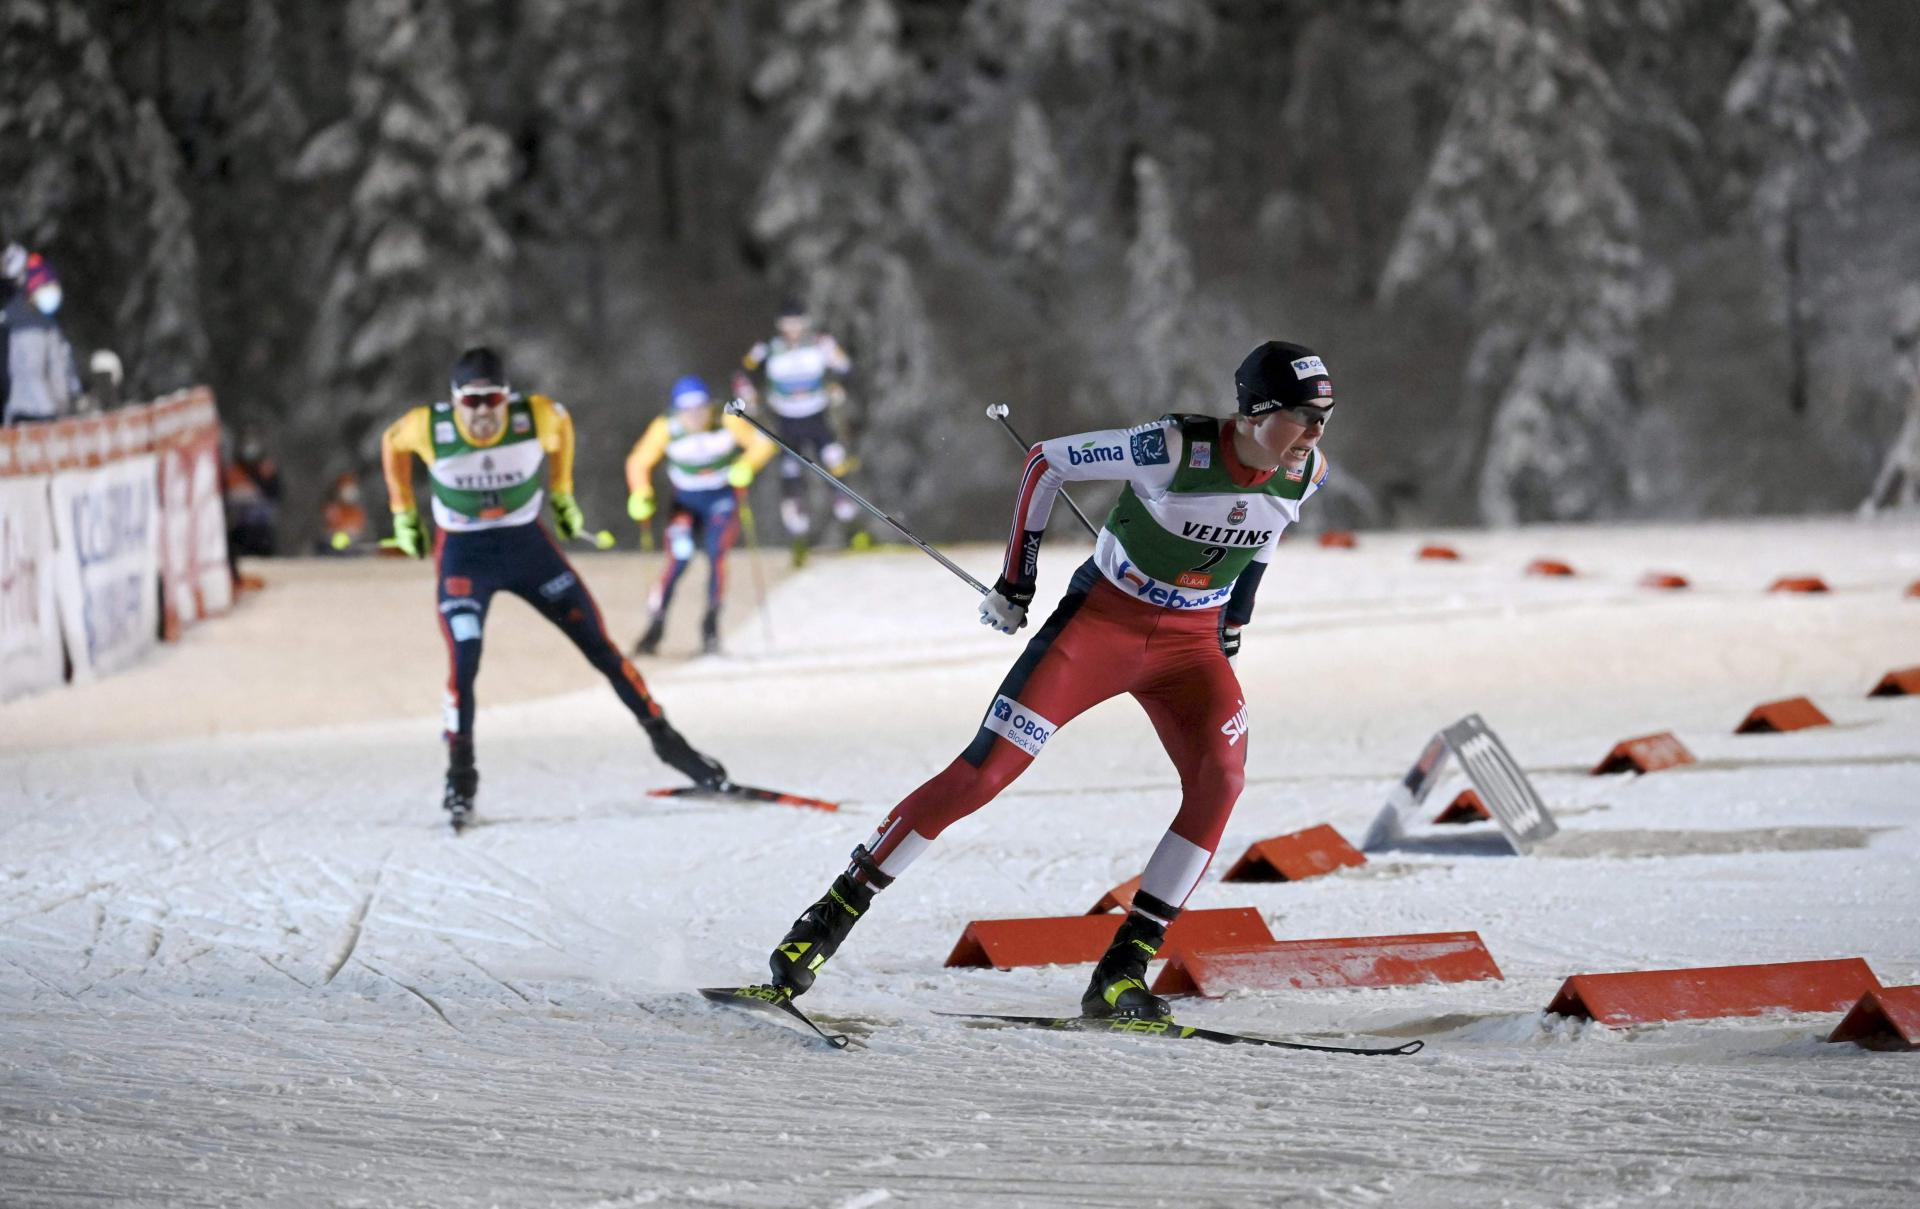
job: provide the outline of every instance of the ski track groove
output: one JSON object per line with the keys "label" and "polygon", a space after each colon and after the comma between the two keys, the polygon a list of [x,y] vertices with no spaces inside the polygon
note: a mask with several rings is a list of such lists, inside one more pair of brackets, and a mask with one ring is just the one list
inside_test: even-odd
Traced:
{"label": "ski track groove", "polygon": [[[373,871],[368,888],[362,893],[329,957],[322,984],[330,984],[341,969],[353,955],[360,941],[367,914],[378,891],[382,871],[391,853],[390,849]],[[330,868],[322,863],[321,868],[330,880],[334,876]],[[350,891],[354,888],[348,885],[341,887]]]}

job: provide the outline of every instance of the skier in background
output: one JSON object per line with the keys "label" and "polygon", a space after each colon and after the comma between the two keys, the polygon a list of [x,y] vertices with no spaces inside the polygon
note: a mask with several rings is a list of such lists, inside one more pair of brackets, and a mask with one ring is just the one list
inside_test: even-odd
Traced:
{"label": "skier in background", "polygon": [[1053,502],[1065,480],[1121,479],[1125,484],[1099,535],[1093,556],[1074,574],[1067,592],[1002,682],[971,743],[946,769],[905,797],[853,853],[851,864],[799,918],[770,956],[773,984],[791,996],[805,992],[880,890],[892,884],[944,829],[989,802],[1030,764],[1058,728],[1100,701],[1128,692],[1142,704],[1179,773],[1183,794],[1178,812],[1146,866],[1130,912],[1094,971],[1080,1004],[1085,1015],[1163,1020],[1169,1006],[1146,989],[1145,969],[1209,863],[1243,783],[1249,718],[1233,663],[1257,588],[1282,532],[1326,479],[1327,465],[1317,446],[1335,399],[1322,359],[1300,345],[1268,341],[1248,356],[1236,371],[1238,416],[1169,415],[1137,427],[1064,436],[1033,446],[1023,473],[1001,576],[979,607],[981,622],[1010,635],[1025,625],[1034,590],[1039,549]]}
{"label": "skier in background", "polygon": [[450,399],[411,409],[383,433],[382,458],[393,521],[394,544],[410,557],[424,557],[426,542],[410,479],[415,456],[427,463],[437,535],[434,541],[440,621],[451,664],[445,718],[448,763],[443,802],[456,832],[472,818],[478,781],[474,752],[474,689],[488,607],[496,590],[520,596],[567,635],[607,681],[646,731],[657,757],[704,788],[721,788],[728,782],[722,765],[693,748],[669,723],[641,677],[610,640],[593,597],[539,520],[543,499],[551,502],[556,530],[564,539],[580,535],[585,524],[572,492],[574,429],[565,407],[545,396],[512,392],[498,355],[480,346],[463,352],[452,368]]}
{"label": "skier in background", "polygon": [[669,414],[655,417],[631,451],[626,462],[630,517],[644,526],[657,510],[651,479],[655,466],[665,457],[671,490],[666,530],[667,566],[648,599],[649,625],[635,647],[635,654],[652,655],[658,650],[673,592],[694,556],[696,542],[703,544],[709,563],[707,603],[702,622],[702,651],[709,654],[719,651],[719,618],[725,590],[725,557],[738,537],[745,490],[776,452],[776,446],[741,418],[719,414],[703,380],[685,375],[673,383]]}
{"label": "skier in background", "polygon": [[[776,320],[776,336],[755,344],[743,358],[745,373],[736,375],[735,392],[751,405],[763,397],[752,379],[756,373],[765,377],[764,400],[775,416],[775,426],[782,440],[801,454],[814,458],[838,478],[850,473],[855,465],[833,423],[830,408],[845,398],[841,380],[852,371],[852,361],[831,335],[814,330],[806,308],[796,302],[784,306]],[[803,566],[811,543],[813,521],[809,490],[802,464],[793,456],[781,456],[781,518],[792,544],[794,566]],[[831,506],[835,519],[846,526],[857,517],[856,504],[837,492]]]}

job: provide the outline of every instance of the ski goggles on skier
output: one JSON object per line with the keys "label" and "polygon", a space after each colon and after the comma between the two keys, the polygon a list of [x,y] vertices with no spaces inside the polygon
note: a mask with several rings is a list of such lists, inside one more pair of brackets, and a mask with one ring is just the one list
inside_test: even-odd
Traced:
{"label": "ski goggles on skier", "polygon": [[509,393],[504,387],[484,385],[462,386],[454,392],[454,402],[478,408],[490,408],[503,405],[508,401]]}

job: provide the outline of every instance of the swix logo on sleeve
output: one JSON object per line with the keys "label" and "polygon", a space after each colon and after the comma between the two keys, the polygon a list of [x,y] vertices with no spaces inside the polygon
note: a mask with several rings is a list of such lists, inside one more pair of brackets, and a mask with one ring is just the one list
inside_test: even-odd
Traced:
{"label": "swix logo on sleeve", "polygon": [[1227,738],[1229,747],[1234,746],[1239,740],[1247,735],[1249,728],[1249,721],[1247,708],[1242,700],[1236,713],[1220,726],[1220,730]]}
{"label": "swix logo on sleeve", "polygon": [[1037,756],[1056,728],[1055,724],[1003,694],[996,697],[983,725],[1030,755]]}
{"label": "swix logo on sleeve", "polygon": [[1024,531],[1021,545],[1020,564],[1020,571],[1023,578],[1030,585],[1037,576],[1037,562],[1044,531]]}
{"label": "swix logo on sleeve", "polygon": [[[1125,460],[1125,453],[1120,445],[1102,446],[1090,440],[1078,448],[1069,448],[1068,452],[1070,464],[1075,466],[1105,462],[1121,462]],[[1164,461],[1164,447],[1161,454]]]}

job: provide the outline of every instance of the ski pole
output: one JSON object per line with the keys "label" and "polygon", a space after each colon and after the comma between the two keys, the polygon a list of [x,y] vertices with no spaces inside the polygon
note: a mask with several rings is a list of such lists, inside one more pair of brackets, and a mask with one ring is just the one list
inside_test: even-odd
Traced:
{"label": "ski pole", "polygon": [[795,450],[756,418],[748,414],[744,402],[736,397],[725,405],[725,412],[743,419],[775,443],[778,447],[868,512],[894,529],[920,550],[933,558],[982,595],[988,594],[988,588],[916,535],[897,520],[874,505],[818,463]]}
{"label": "ski pole", "polygon": [[760,551],[753,510],[746,500],[746,488],[736,489],[739,501],[739,512],[743,528],[748,544],[748,559],[755,586],[757,609],[760,615],[767,644],[771,648],[774,643],[773,632],[767,608],[767,594],[763,569],[760,562]]}
{"label": "ski pole", "polygon": [[[1032,447],[1021,438],[1008,419],[1009,407],[1004,402],[987,405],[986,414],[997,421],[1024,453]],[[1099,532],[1063,487],[1060,494],[1076,516],[1087,529],[1089,533],[1097,538]]]}
{"label": "ski pole", "polygon": [[615,535],[609,530],[604,529],[593,532],[583,532],[574,535],[567,540],[582,542],[590,545],[595,549],[604,551],[613,548],[616,543]]}

